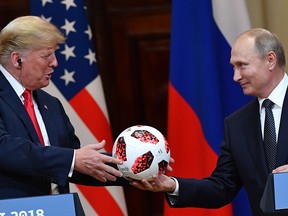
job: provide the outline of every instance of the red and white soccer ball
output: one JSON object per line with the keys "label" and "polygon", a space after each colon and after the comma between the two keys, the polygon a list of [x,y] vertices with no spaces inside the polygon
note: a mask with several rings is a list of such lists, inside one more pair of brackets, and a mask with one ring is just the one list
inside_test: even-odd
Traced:
{"label": "red and white soccer ball", "polygon": [[170,148],[168,143],[166,139],[161,132],[154,128],[150,126],[144,125],[136,125],[128,128],[119,134],[119,135],[115,141],[112,152],[113,157],[117,158],[123,161],[123,165],[118,165],[119,170],[123,175],[127,180],[134,179],[138,180],[143,179],[151,180],[152,175],[156,175],[165,173],[166,168],[169,163],[170,157]]}

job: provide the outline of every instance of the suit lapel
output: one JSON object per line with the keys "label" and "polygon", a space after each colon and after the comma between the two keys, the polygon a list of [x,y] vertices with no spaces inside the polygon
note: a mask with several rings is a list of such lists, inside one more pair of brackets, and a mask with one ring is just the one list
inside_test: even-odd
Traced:
{"label": "suit lapel", "polygon": [[[248,148],[250,149],[251,155],[254,159],[255,164],[257,165],[258,169],[263,170],[259,173],[264,173],[268,174],[264,149],[264,146],[261,133],[261,127],[259,111],[259,107],[257,99],[253,103],[254,108],[250,116],[247,115],[245,120],[247,124],[245,128],[248,137],[251,137],[252,139],[248,141]],[[287,89],[284,101],[282,111],[279,131],[278,138],[276,163],[276,167],[283,165],[288,163],[288,98]]]}
{"label": "suit lapel", "polygon": [[57,139],[56,138],[55,134],[57,134],[57,131],[55,131],[55,127],[56,128],[52,120],[52,116],[50,114],[49,108],[49,104],[45,104],[47,103],[42,100],[44,100],[42,96],[41,98],[41,91],[39,90],[32,92],[34,93],[33,95],[35,100],[37,104],[46,128],[47,133],[49,138],[50,144],[54,146],[58,146],[59,144]]}
{"label": "suit lapel", "polygon": [[26,128],[30,136],[31,140],[35,142],[39,142],[39,140],[36,132],[32,122],[21,101],[16,93],[10,84],[6,79],[2,73],[0,71],[0,96],[10,107],[19,118],[22,122],[23,124]]}
{"label": "suit lapel", "polygon": [[244,131],[243,135],[245,135],[245,143],[247,143],[247,148],[249,149],[250,155],[253,158],[255,165],[259,171],[259,173],[264,173],[264,175],[267,175],[268,173],[265,155],[264,149],[263,138],[262,140],[261,126],[259,110],[259,104],[257,99],[255,99],[252,103],[250,107],[250,111],[246,112],[248,114],[243,117],[244,127]]}
{"label": "suit lapel", "polygon": [[283,165],[288,163],[288,95],[286,90],[286,92],[285,99],[284,99],[281,117],[279,132],[278,136],[277,151],[277,156],[276,167]]}

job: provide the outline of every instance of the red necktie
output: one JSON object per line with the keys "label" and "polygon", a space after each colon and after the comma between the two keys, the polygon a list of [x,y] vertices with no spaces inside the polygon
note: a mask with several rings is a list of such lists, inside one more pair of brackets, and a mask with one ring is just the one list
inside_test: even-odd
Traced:
{"label": "red necktie", "polygon": [[44,140],[38,123],[35,112],[34,107],[33,100],[32,102],[31,90],[27,90],[27,89],[23,92],[24,102],[24,106],[26,109],[32,121],[38,136],[40,141],[43,146],[44,144]]}

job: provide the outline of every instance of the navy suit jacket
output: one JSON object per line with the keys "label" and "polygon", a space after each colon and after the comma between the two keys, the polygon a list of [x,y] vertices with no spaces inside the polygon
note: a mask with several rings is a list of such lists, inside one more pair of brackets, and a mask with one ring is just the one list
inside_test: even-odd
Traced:
{"label": "navy suit jacket", "polygon": [[74,171],[73,176],[68,178],[73,156],[74,149],[80,148],[80,143],[78,137],[74,134],[74,129],[59,100],[42,90],[33,91],[34,96],[46,127],[51,146],[49,147],[43,147],[40,143],[37,134],[29,117],[21,101],[10,84],[0,71],[0,199],[33,196],[45,195],[49,194],[51,183],[57,183],[60,193],[69,193],[69,181],[75,183],[90,185],[123,185],[122,179],[116,182],[103,183],[96,180],[89,176]]}
{"label": "navy suit jacket", "polygon": [[[177,201],[173,207],[186,207],[184,206],[211,208],[218,208],[232,202],[243,185],[247,192],[253,215],[258,216],[264,215],[260,208],[260,202],[266,183],[268,176],[268,171],[265,156],[261,128],[259,109],[259,104],[257,98],[245,106],[225,119],[224,127],[224,139],[221,145],[221,150],[216,167],[211,176],[203,180],[195,179],[191,179],[177,178],[180,186],[179,191],[179,196]],[[277,156],[276,167],[286,164],[288,164],[288,96],[287,92],[284,100],[278,137]]]}

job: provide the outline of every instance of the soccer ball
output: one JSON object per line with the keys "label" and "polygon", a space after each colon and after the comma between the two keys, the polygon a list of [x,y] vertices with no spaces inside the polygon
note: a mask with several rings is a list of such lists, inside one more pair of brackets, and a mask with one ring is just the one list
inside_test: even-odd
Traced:
{"label": "soccer ball", "polygon": [[125,178],[129,180],[133,179],[138,180],[144,179],[151,180],[152,175],[157,175],[165,173],[166,167],[168,166],[170,158],[170,148],[168,143],[165,137],[156,129],[150,126],[144,125],[138,125],[136,126],[132,126],[121,132],[115,141],[112,152],[113,157],[117,158],[123,161],[123,165],[118,165],[118,168]]}

